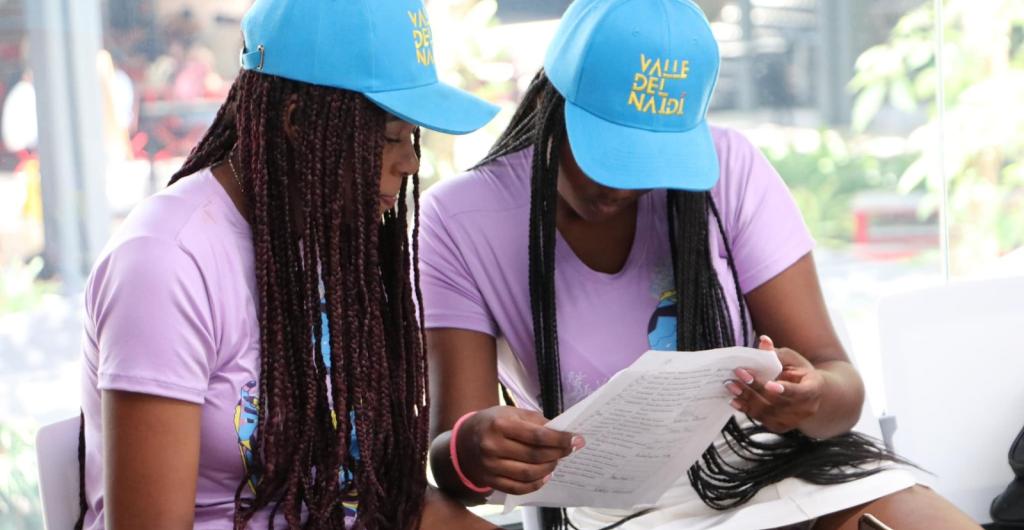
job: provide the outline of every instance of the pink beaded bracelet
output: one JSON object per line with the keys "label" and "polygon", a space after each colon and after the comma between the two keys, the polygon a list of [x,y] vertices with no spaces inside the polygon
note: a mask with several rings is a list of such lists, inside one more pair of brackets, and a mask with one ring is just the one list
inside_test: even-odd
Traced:
{"label": "pink beaded bracelet", "polygon": [[477,486],[464,474],[459,463],[457,452],[457,434],[459,429],[463,423],[478,411],[473,411],[464,415],[457,420],[450,432],[449,452],[452,465],[458,477],[466,488],[478,494],[489,494],[494,490],[491,488],[485,488]]}

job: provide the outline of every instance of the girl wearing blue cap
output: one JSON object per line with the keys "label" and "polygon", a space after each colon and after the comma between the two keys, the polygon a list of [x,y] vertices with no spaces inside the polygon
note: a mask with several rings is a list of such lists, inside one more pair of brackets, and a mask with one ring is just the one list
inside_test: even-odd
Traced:
{"label": "girl wearing blue cap", "polygon": [[[622,528],[771,528],[775,527],[856,528],[859,513],[872,512],[897,529],[976,528],[965,515],[917,482],[893,456],[867,438],[851,433],[863,405],[863,384],[839,342],[827,315],[811,252],[814,244],[784,183],[760,153],[738,132],[708,126],[705,116],[718,74],[718,49],[704,14],[689,0],[575,0],[566,13],[545,62],[506,131],[483,162],[467,175],[437,185],[424,200],[420,247],[432,395],[432,468],[442,490],[477,503],[493,491],[522,494],[544,487],[559,460],[587,443],[584,438],[542,427],[546,421],[583,399],[648,349],[696,351],[743,344],[776,351],[785,371],[773,382],[739,366],[723,391],[734,394],[733,407],[753,421],[729,421],[719,440],[661,500],[655,510],[626,522]],[[600,528],[620,523],[631,514],[579,508],[542,510],[543,528]],[[499,407],[495,388],[500,380],[518,408]]]}
{"label": "girl wearing blue cap", "polygon": [[[243,69],[209,131],[165,189],[142,204],[127,219],[95,266],[86,291],[87,314],[84,345],[81,518],[78,529],[236,528],[416,528],[424,505],[427,428],[426,362],[416,308],[419,303],[407,218],[416,223],[419,126],[459,134],[485,125],[495,108],[437,80],[430,43],[430,26],[420,1],[258,0],[244,19]],[[423,528],[441,526],[436,520],[456,511],[433,503],[424,515]]]}

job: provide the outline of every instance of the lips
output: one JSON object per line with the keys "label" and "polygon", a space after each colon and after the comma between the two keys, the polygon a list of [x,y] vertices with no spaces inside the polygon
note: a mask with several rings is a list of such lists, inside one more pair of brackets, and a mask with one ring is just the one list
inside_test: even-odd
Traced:
{"label": "lips", "polygon": [[395,207],[397,203],[397,196],[380,195],[379,198],[381,204],[385,210],[389,210]]}

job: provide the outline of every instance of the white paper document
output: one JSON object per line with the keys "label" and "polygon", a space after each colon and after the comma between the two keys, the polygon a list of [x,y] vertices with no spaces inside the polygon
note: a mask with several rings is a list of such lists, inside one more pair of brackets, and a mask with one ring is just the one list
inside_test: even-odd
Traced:
{"label": "white paper document", "polygon": [[733,398],[723,384],[735,379],[734,368],[746,368],[773,380],[783,369],[774,352],[740,347],[696,352],[650,351],[616,375],[594,393],[547,424],[550,428],[582,435],[587,445],[561,461],[548,484],[536,492],[525,495],[508,495],[505,499],[506,512],[517,506],[584,506],[615,509],[628,509],[653,505],[688,469],[713,442],[735,410],[728,404]]}

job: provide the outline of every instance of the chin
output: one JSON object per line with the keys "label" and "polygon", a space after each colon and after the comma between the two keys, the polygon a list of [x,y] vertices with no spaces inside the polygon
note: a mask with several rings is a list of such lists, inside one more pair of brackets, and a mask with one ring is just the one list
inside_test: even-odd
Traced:
{"label": "chin", "polygon": [[595,205],[584,209],[580,216],[586,221],[596,223],[607,221],[614,218],[623,212],[623,208],[608,209],[597,205]]}

